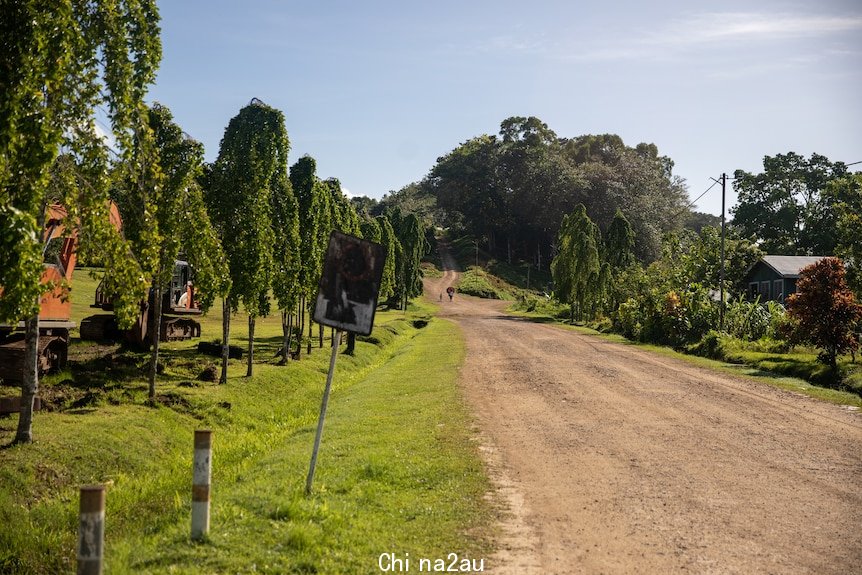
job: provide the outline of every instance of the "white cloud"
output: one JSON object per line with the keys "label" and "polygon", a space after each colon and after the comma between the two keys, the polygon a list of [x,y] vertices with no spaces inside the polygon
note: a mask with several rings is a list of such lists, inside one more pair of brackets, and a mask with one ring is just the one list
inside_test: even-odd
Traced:
{"label": "white cloud", "polygon": [[782,14],[747,13],[709,13],[673,22],[664,30],[644,39],[645,44],[672,46],[686,46],[724,41],[735,41],[747,39],[760,40],[807,37],[826,35],[862,29],[862,17],[857,16],[847,17]]}
{"label": "white cloud", "polygon": [[629,41],[615,42],[613,46],[590,50],[574,55],[575,60],[616,60],[670,57],[682,54],[691,49],[724,45],[730,47],[735,47],[744,42],[767,42],[832,35],[849,32],[862,31],[862,16],[826,16],[783,13],[779,14],[751,13],[705,13],[671,21],[664,28],[634,37]]}
{"label": "white cloud", "polygon": [[343,186],[341,188],[342,193],[348,198],[352,198],[356,196],[347,188]]}

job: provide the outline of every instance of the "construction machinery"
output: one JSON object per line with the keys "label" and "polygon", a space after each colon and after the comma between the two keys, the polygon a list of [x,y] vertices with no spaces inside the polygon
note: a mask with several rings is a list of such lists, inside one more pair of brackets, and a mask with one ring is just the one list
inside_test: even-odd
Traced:
{"label": "construction machinery", "polygon": [[[71,319],[70,283],[77,259],[77,227],[65,225],[66,209],[59,204],[46,207],[43,231],[43,248],[44,268],[40,283],[50,287],[40,298],[38,358],[39,374],[61,370],[67,361],[70,332],[76,325]],[[192,281],[192,269],[186,261],[176,261],[170,287],[163,296],[160,335],[162,341],[186,339],[201,336],[200,324],[192,318],[201,314]],[[113,314],[101,314],[85,318],[80,325],[80,339],[124,341],[141,348],[148,348],[151,341],[149,327],[153,324],[154,296],[151,289],[150,297],[140,304],[140,313],[135,325],[129,330],[120,330]],[[0,324],[0,380],[7,382],[21,381],[24,370],[25,326],[23,321],[15,325]],[[113,310],[113,302],[103,289],[104,280],[96,290],[94,307],[109,312]],[[117,230],[122,230],[122,220],[117,206],[112,202],[110,206],[110,221]]]}
{"label": "construction machinery", "polygon": [[[50,205],[45,212],[45,222],[42,235],[44,265],[40,283],[51,288],[40,296],[38,358],[38,368],[41,373],[58,370],[66,364],[70,330],[76,326],[71,320],[71,302],[69,298],[69,284],[76,265],[77,233],[74,227],[67,228],[64,222],[67,212],[62,205]],[[24,321],[17,324],[0,324],[0,379],[7,381],[20,381],[23,375],[25,342]],[[112,205],[111,218],[119,222],[119,212]]]}
{"label": "construction machinery", "polygon": [[[173,341],[200,337],[201,330],[200,325],[193,317],[201,315],[192,280],[192,269],[186,261],[176,260],[170,285],[162,295],[162,314],[159,335],[160,341]],[[148,299],[141,302],[139,314],[133,327],[126,330],[120,330],[114,314],[98,314],[82,319],[80,327],[80,336],[82,340],[102,341],[107,340],[123,340],[130,344],[140,348],[148,348],[152,340],[150,329],[154,322],[155,294],[151,289]],[[97,288],[94,302],[90,307],[109,312],[113,310],[113,301],[104,292],[104,279]]]}

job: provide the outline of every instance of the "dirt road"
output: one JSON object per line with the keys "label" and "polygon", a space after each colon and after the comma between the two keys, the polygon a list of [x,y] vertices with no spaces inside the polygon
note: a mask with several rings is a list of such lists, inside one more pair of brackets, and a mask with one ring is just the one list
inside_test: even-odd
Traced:
{"label": "dirt road", "polygon": [[[490,468],[511,512],[500,541],[501,552],[487,561],[490,573],[544,574],[583,573],[862,573],[862,414],[753,382],[715,373],[638,349],[507,316],[503,304],[457,295],[451,303],[443,294],[442,315],[460,324],[469,347],[462,377],[463,391],[476,417]],[[435,301],[458,276],[450,271],[440,280],[427,280],[427,291]]]}

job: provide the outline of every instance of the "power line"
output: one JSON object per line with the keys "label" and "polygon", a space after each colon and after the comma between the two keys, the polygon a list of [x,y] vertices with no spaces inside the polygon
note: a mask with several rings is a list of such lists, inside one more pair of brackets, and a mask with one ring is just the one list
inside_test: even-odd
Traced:
{"label": "power line", "polygon": [[688,208],[694,207],[697,202],[698,201],[716,185],[721,182],[718,180],[714,180],[712,184],[702,193],[694,200],[689,203],[687,207]]}

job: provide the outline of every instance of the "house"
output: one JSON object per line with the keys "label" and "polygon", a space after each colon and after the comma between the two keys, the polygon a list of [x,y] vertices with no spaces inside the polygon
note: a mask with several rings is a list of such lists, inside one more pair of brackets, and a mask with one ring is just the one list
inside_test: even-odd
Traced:
{"label": "house", "polygon": [[753,300],[760,296],[760,301],[774,300],[783,303],[786,297],[796,292],[796,284],[801,270],[806,267],[819,261],[828,256],[799,256],[765,255],[755,265],[750,268],[745,277],[745,282],[748,286],[747,293],[748,297]]}

